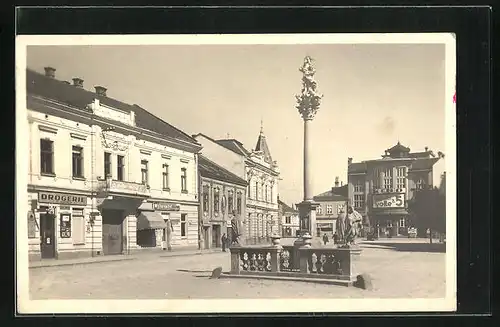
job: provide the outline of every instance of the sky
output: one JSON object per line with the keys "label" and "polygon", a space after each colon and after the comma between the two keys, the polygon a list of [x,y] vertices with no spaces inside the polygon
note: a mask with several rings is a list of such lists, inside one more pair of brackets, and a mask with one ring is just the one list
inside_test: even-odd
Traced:
{"label": "sky", "polygon": [[[324,95],[321,106],[311,125],[312,157],[309,162],[313,166],[312,185],[314,195],[332,188],[336,176],[345,183],[347,179],[347,158],[352,157],[354,162],[377,158],[399,141],[413,151],[423,151],[424,147],[445,153],[445,44],[292,44],[288,45],[224,45],[42,46],[28,46],[27,66],[42,73],[45,66],[56,67],[56,79],[71,81],[75,77],[83,78],[85,89],[92,90],[97,84],[106,87],[108,96],[132,104],[137,104],[166,121],[189,134],[203,133],[213,138],[237,138],[249,151],[255,147],[261,126],[261,120],[273,160],[277,161],[281,171],[279,190],[280,199],[290,204],[300,202],[303,197],[303,122],[295,106],[295,95],[301,92],[301,74],[298,70],[307,54],[314,59],[319,93]],[[439,164],[434,168],[434,182],[436,186],[445,165]]]}

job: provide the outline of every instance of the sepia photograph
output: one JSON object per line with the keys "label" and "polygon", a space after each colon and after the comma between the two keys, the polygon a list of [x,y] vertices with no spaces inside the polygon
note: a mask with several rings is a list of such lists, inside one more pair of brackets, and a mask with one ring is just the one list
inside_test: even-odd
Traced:
{"label": "sepia photograph", "polygon": [[19,313],[86,313],[341,312],[454,311],[456,307],[456,207],[455,38],[452,33],[421,34],[298,34],[238,35],[18,36],[16,40],[16,274]]}

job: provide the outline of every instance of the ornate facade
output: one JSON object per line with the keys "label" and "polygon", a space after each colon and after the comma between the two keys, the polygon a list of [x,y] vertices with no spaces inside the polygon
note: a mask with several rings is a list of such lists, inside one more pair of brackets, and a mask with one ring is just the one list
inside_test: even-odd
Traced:
{"label": "ornate facade", "polygon": [[246,216],[242,218],[242,240],[248,243],[257,243],[267,241],[273,233],[280,233],[278,212],[278,191],[279,169],[276,162],[272,158],[262,128],[255,148],[251,151],[246,150],[240,141],[233,139],[225,139],[215,140],[203,134],[198,134],[193,137],[203,146],[203,155],[241,178],[247,181],[246,202]]}
{"label": "ornate facade", "polygon": [[348,158],[348,191],[350,204],[364,217],[365,225],[370,225],[379,236],[389,235],[393,236],[405,235],[412,222],[408,210],[408,203],[414,196],[416,189],[433,187],[433,167],[440,159],[444,158],[444,154],[440,151],[436,154],[427,148],[422,152],[410,152],[410,148],[404,146],[398,142],[396,145],[386,150],[382,158],[353,163],[352,158]]}
{"label": "ornate facade", "polygon": [[107,96],[105,88],[97,86],[94,93],[83,88],[83,80],[75,77],[72,84],[55,79],[55,69],[47,67],[45,75],[28,69],[26,77],[27,93],[26,102],[29,136],[29,156],[28,189],[30,209],[28,213],[28,234],[30,258],[55,258],[128,253],[135,250],[143,249],[194,246],[198,245],[198,183],[197,160],[201,146],[192,138],[136,105],[129,105]]}

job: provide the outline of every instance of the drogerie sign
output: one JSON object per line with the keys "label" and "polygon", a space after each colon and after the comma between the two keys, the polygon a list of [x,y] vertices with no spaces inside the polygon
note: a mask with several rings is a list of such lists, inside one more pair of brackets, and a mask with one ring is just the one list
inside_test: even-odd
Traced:
{"label": "drogerie sign", "polygon": [[39,192],[39,199],[38,199],[40,203],[45,203],[73,205],[81,205],[85,206],[87,203],[87,197],[85,196],[70,194],[61,193],[47,192]]}

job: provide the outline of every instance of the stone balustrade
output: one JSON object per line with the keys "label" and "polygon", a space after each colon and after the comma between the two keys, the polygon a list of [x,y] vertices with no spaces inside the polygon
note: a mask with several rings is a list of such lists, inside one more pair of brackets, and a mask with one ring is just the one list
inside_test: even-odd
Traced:
{"label": "stone balustrade", "polygon": [[281,246],[279,236],[272,236],[272,245],[260,246],[235,246],[230,248],[231,256],[231,270],[229,275],[238,275],[253,276],[257,278],[267,276],[307,279],[322,279],[336,280],[345,284],[351,285],[355,280],[357,275],[354,267],[354,263],[359,257],[359,249],[315,247],[311,244],[311,235],[305,234],[292,245]]}

